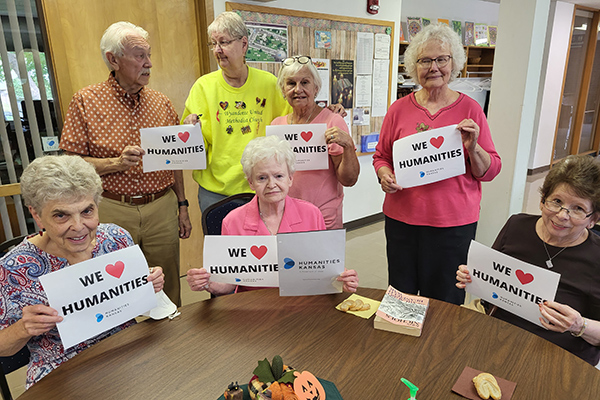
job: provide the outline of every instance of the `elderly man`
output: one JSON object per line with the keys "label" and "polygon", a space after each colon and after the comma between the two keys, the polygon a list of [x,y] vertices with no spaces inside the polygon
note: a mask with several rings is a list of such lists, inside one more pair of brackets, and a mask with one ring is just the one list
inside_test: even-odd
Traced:
{"label": "elderly man", "polygon": [[68,110],[59,146],[69,154],[79,155],[92,164],[102,178],[104,198],[99,207],[100,222],[112,222],[126,228],[143,251],[150,266],[161,266],[165,274],[165,292],[175,304],[180,305],[179,256],[179,238],[189,238],[191,225],[188,214],[188,202],[185,197],[182,171],[162,171],[143,173],[141,160],[145,152],[141,147],[140,128],[178,125],[178,116],[170,101],[165,95],[145,87],[149,82],[151,63],[148,33],[143,29],[128,22],[117,22],[106,30],[101,40],[100,46],[105,63],[111,71],[107,81],[81,89],[73,97]]}

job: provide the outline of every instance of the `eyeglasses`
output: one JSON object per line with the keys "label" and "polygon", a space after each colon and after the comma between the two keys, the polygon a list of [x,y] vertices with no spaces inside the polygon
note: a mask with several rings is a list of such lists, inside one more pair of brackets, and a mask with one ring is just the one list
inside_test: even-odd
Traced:
{"label": "eyeglasses", "polygon": [[286,66],[290,66],[296,61],[300,64],[306,64],[310,62],[311,61],[311,57],[307,56],[295,56],[293,57],[287,58],[282,61],[283,65]]}
{"label": "eyeglasses", "polygon": [[214,42],[208,44],[210,50],[214,50],[217,46],[221,48],[222,49],[224,49],[228,47],[234,42],[241,39],[242,38],[236,38],[228,41]]}
{"label": "eyeglasses", "polygon": [[438,68],[442,68],[446,66],[449,62],[452,57],[453,56],[447,55],[445,56],[440,56],[434,59],[430,58],[422,58],[417,60],[417,62],[421,68],[425,69],[429,69],[434,61],[438,67]]}
{"label": "eyeglasses", "polygon": [[564,209],[571,218],[575,220],[584,220],[594,214],[594,211],[588,214],[587,215],[585,210],[579,207],[573,208],[572,209],[564,207],[558,202],[555,200],[544,200],[543,203],[546,209],[552,212],[557,213]]}

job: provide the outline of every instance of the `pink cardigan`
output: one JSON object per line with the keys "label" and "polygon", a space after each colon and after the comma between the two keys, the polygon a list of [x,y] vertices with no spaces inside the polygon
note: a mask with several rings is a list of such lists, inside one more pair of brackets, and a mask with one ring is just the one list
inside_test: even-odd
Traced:
{"label": "pink cardigan", "polygon": [[[326,226],[322,215],[318,208],[309,202],[287,196],[285,200],[285,207],[278,233],[286,233],[325,230]],[[258,208],[258,199],[256,195],[250,202],[232,211],[224,218],[222,226],[222,235],[246,235],[250,236],[265,235],[271,235],[263,221],[261,220]]]}

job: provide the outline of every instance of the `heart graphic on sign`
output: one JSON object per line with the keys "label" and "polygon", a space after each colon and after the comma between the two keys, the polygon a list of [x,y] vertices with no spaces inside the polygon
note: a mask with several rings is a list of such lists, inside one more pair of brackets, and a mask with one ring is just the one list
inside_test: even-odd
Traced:
{"label": "heart graphic on sign", "polygon": [[312,138],[313,134],[311,131],[306,132],[302,131],[304,132],[301,132],[301,137],[307,142]]}
{"label": "heart graphic on sign", "polygon": [[444,137],[442,136],[440,136],[436,138],[431,138],[430,141],[431,144],[438,149],[440,148],[444,141]]}
{"label": "heart graphic on sign", "polygon": [[251,247],[251,253],[259,260],[263,258],[263,257],[267,252],[267,247],[263,245],[259,247],[254,245],[254,246]]}
{"label": "heart graphic on sign", "polygon": [[526,273],[521,270],[516,270],[516,273],[515,273],[519,281],[524,285],[532,282],[534,279],[533,275],[529,273]]}
{"label": "heart graphic on sign", "polygon": [[117,261],[114,265],[110,264],[105,267],[105,271],[110,275],[117,278],[120,278],[124,270],[125,264],[121,261]]}
{"label": "heart graphic on sign", "polygon": [[185,143],[186,143],[189,138],[190,135],[189,132],[185,131],[187,132],[179,132],[178,135],[181,140]]}

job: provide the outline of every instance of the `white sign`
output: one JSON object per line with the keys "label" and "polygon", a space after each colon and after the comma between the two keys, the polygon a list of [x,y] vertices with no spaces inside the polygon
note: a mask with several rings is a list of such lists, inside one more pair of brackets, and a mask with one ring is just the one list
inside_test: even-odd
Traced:
{"label": "white sign", "polygon": [[255,286],[278,287],[278,276],[277,241],[275,236],[230,236],[206,235],[204,241],[204,267],[211,275],[210,281],[249,286]]}
{"label": "white sign", "polygon": [[40,281],[48,298],[49,305],[65,318],[57,326],[64,348],[69,348],[123,323],[156,307],[156,298],[152,284],[147,281],[149,269],[140,247],[136,245],[94,258],[40,277]]}
{"label": "white sign", "polygon": [[275,125],[270,125],[266,127],[266,136],[277,135],[290,143],[292,149],[296,155],[296,170],[299,171],[328,169],[329,165],[329,155],[325,137],[325,132],[328,126],[324,124]]}
{"label": "white sign", "polygon": [[140,129],[141,139],[141,147],[147,152],[143,157],[143,172],[149,172],[163,170],[183,170],[206,169],[206,153],[200,124],[193,125],[183,125],[147,128]]}
{"label": "white sign", "polygon": [[404,188],[408,188],[436,182],[466,173],[466,168],[460,131],[456,130],[456,125],[421,132],[396,140],[393,145],[393,152],[394,168],[397,184]]}
{"label": "white sign", "polygon": [[280,296],[296,296],[341,293],[343,284],[335,279],[344,271],[345,259],[346,231],[342,229],[323,231],[277,234],[278,245],[279,277]]}
{"label": "white sign", "polygon": [[499,307],[523,318],[541,327],[539,320],[541,316],[538,305],[543,300],[553,301],[555,297],[560,278],[560,274],[518,260],[505,254],[489,248],[472,240],[469,251],[467,263],[472,281],[466,285],[466,291]]}

